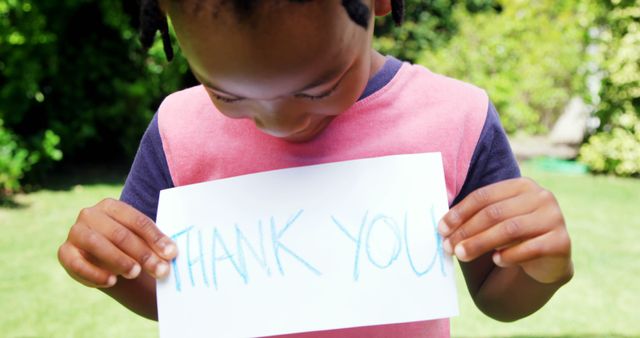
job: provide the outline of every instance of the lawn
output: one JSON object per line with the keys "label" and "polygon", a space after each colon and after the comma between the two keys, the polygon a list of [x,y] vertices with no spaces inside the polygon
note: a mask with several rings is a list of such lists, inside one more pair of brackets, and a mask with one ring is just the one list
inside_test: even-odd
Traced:
{"label": "lawn", "polygon": [[[476,309],[465,290],[460,274],[458,280],[461,315],[452,320],[452,336],[458,337],[640,337],[640,261],[640,244],[640,180],[547,173],[525,165],[524,173],[554,191],[563,209],[572,236],[576,275],[545,307],[532,316],[514,323],[500,323],[487,318]],[[157,337],[156,323],[138,317],[98,291],[81,286],[69,278],[57,262],[56,251],[81,207],[92,205],[103,197],[117,197],[121,188],[121,177],[107,179],[107,183],[86,178],[96,175],[79,175],[32,194],[18,196],[13,205],[0,207],[0,226],[4,233],[0,240],[0,337]]]}

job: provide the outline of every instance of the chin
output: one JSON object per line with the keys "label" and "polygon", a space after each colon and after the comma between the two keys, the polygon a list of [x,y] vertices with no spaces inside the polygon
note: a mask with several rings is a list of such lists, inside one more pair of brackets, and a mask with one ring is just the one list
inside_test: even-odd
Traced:
{"label": "chin", "polygon": [[284,140],[288,142],[299,143],[310,141],[317,137],[328,125],[331,122],[332,118],[322,121],[311,128],[307,127],[300,130],[289,133],[283,132],[277,132],[266,130],[261,130],[265,133],[274,137]]}
{"label": "chin", "polygon": [[280,139],[293,143],[302,143],[310,141],[314,139],[319,133],[317,132],[312,134],[308,133],[302,134],[295,134],[288,136],[284,137],[280,137]]}

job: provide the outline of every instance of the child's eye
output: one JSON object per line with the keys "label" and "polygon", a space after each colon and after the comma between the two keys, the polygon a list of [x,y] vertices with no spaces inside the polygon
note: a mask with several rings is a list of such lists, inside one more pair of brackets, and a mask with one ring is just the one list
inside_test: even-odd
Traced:
{"label": "child's eye", "polygon": [[214,94],[215,99],[225,103],[232,103],[237,102],[243,99],[237,98],[230,98],[221,96]]}
{"label": "child's eye", "polygon": [[333,89],[329,91],[320,95],[315,96],[311,95],[303,94],[296,94],[295,97],[300,98],[312,100],[317,100],[325,98],[331,95],[335,90],[336,89]]}

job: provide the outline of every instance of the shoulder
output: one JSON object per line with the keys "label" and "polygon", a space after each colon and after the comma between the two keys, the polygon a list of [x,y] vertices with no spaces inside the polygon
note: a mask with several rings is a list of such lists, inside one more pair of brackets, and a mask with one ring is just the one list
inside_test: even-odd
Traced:
{"label": "shoulder", "polygon": [[469,83],[436,73],[421,65],[405,63],[398,74],[390,96],[401,104],[414,110],[418,109],[428,114],[437,115],[440,123],[449,128],[462,129],[469,131],[465,136],[469,137],[478,136],[486,118],[489,105],[489,98],[485,90]]}
{"label": "shoulder", "polygon": [[199,85],[175,92],[167,96],[162,102],[158,111],[160,120],[166,115],[175,114],[179,112],[181,114],[186,111],[197,111],[211,106],[211,102],[206,90],[202,85]]}
{"label": "shoulder", "polygon": [[[204,126],[209,125],[218,124],[220,117],[205,88],[201,85],[199,85],[173,93],[166,97],[160,105],[158,109],[158,126],[163,142],[169,142],[170,139],[187,137],[185,138],[192,139],[191,135],[200,135],[202,131],[199,130]],[[165,152],[167,149],[168,144],[165,144]]]}
{"label": "shoulder", "polygon": [[483,109],[480,109],[486,112],[488,105],[488,96],[485,90],[473,84],[469,83],[434,72],[422,65],[405,63],[399,75],[407,80],[406,85],[407,89],[418,92],[424,95],[429,99],[435,101],[455,103],[459,105],[474,104],[481,104]]}

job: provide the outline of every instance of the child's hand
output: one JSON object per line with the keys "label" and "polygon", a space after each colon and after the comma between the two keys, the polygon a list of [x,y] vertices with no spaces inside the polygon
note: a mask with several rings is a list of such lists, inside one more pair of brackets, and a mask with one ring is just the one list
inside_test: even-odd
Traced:
{"label": "child's hand", "polygon": [[58,257],[60,262],[72,278],[85,285],[93,287],[110,287],[116,284],[118,274],[129,279],[137,278],[142,269],[152,276],[159,278],[166,276],[169,271],[168,261],[175,257],[177,253],[177,249],[174,243],[166,236],[160,232],[152,220],[137,210],[123,202],[111,199],[106,199],[92,207],[81,210],[75,224],[71,228],[67,239],[58,250]]}
{"label": "child's hand", "polygon": [[542,283],[553,283],[570,277],[572,273],[572,265],[570,256],[571,248],[570,240],[560,208],[552,193],[544,189],[528,178],[518,178],[493,184],[474,191],[447,213],[439,224],[438,229],[443,238],[443,249],[450,254],[454,253],[460,261],[466,262],[471,261],[488,252],[493,252],[493,260],[496,265],[503,267],[518,265],[532,278]]}

